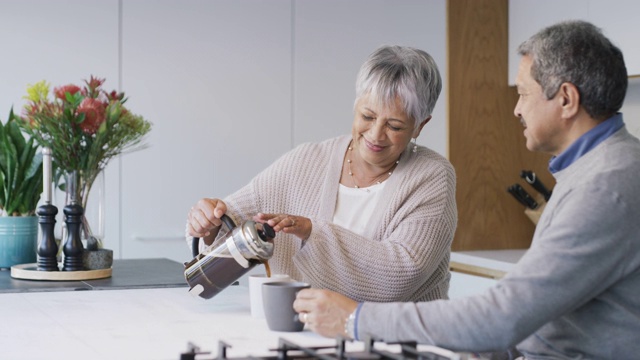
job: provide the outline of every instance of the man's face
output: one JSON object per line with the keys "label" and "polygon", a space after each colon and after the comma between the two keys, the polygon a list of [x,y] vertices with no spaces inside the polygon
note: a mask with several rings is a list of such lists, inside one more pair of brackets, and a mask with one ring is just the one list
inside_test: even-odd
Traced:
{"label": "man's face", "polygon": [[514,110],[515,116],[519,118],[525,129],[524,134],[526,141],[526,147],[531,151],[538,151],[557,155],[564,149],[563,132],[561,127],[562,123],[561,118],[562,101],[557,93],[552,99],[547,99],[543,92],[542,87],[532,78],[531,73],[532,59],[528,56],[523,56],[520,62],[518,73],[516,79],[516,85],[519,96],[519,99]]}

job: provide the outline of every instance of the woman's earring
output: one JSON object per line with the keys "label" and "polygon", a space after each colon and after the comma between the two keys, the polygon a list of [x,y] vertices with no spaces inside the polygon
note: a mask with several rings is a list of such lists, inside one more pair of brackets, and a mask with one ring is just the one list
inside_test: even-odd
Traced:
{"label": "woman's earring", "polygon": [[412,152],[415,153],[417,152],[417,138],[414,138],[413,141],[414,143]]}

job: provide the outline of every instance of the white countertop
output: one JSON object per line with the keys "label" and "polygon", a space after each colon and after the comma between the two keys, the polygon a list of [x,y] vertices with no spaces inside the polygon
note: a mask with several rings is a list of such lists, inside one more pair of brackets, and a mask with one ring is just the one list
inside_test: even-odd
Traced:
{"label": "white countertop", "polygon": [[450,260],[454,262],[506,272],[507,272],[516,264],[526,251],[526,249],[506,249],[504,250],[486,250],[464,251],[452,252]]}
{"label": "white countertop", "polygon": [[[206,358],[214,358],[217,354],[218,341],[222,340],[233,346],[227,350],[227,357],[275,355],[268,350],[277,347],[279,338],[285,338],[303,346],[330,346],[336,344],[334,339],[324,338],[307,330],[297,333],[276,332],[268,330],[265,319],[251,318],[247,285],[241,282],[241,286],[230,286],[209,301],[189,295],[186,287],[145,289],[4,293],[0,295],[0,358],[16,360],[27,359],[107,360],[118,359],[159,359],[176,360],[186,351],[190,342],[211,353]],[[495,251],[452,252],[451,261],[506,271],[521,257],[525,250],[503,250]],[[347,351],[360,350],[365,346],[361,343],[347,343]]]}
{"label": "white countertop", "polygon": [[[336,340],[322,337],[307,330],[295,333],[269,331],[265,320],[251,317],[247,286],[230,286],[210,300],[205,300],[188,295],[187,288],[173,288],[16,293],[0,294],[0,359],[23,360],[63,359],[68,360],[125,360],[130,359],[179,360],[181,354],[187,351],[189,342],[210,353],[196,358],[214,359],[217,355],[218,340],[222,340],[233,347],[227,350],[227,358],[254,356],[277,355],[268,349],[276,348],[281,337],[303,346],[334,346]],[[346,351],[363,351],[363,342],[347,342]],[[376,348],[397,352],[399,346],[376,343]],[[426,351],[426,346],[418,346],[419,350]]]}
{"label": "white countertop", "polygon": [[527,249],[519,249],[517,250],[490,250],[472,251],[452,252],[450,258],[451,276],[449,292],[448,296],[452,299],[470,296],[482,293],[490,287],[495,285],[505,274],[509,272],[522,256]]}
{"label": "white countertop", "polygon": [[307,330],[297,333],[274,332],[269,330],[265,320],[252,318],[249,311],[248,289],[243,286],[231,286],[210,300],[191,297],[185,288],[53,292],[0,294],[0,359],[93,359],[168,359],[175,360],[180,359],[180,354],[187,351],[188,341],[196,344],[203,351],[212,351],[211,358],[217,354],[218,340],[223,340],[233,346],[227,353],[229,357],[270,354],[268,349],[277,347],[279,337],[284,337],[303,345],[334,345],[334,340],[321,337]]}

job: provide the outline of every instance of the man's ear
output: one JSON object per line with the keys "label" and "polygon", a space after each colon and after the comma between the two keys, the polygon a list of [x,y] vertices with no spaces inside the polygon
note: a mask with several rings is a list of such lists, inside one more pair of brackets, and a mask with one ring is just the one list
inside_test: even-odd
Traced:
{"label": "man's ear", "polygon": [[561,114],[563,118],[568,119],[574,117],[578,113],[580,105],[580,95],[579,91],[575,85],[568,82],[566,82],[561,84],[557,94],[562,110]]}

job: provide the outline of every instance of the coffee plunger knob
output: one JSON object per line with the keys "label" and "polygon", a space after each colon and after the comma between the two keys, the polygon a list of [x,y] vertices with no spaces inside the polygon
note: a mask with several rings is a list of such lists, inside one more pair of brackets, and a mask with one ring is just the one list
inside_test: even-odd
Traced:
{"label": "coffee plunger knob", "polygon": [[262,226],[262,231],[258,231],[258,235],[260,236],[262,240],[267,240],[275,238],[276,234],[274,229],[269,225],[267,223],[263,223]]}

